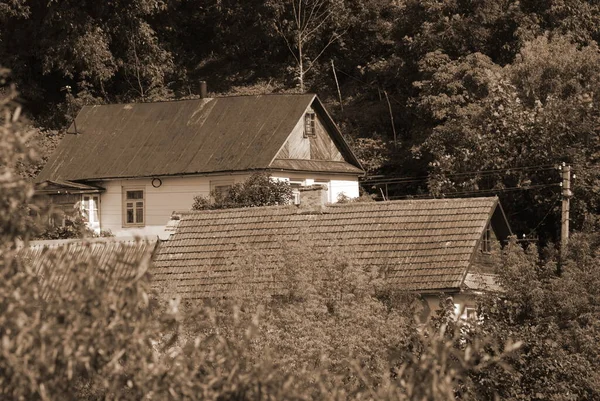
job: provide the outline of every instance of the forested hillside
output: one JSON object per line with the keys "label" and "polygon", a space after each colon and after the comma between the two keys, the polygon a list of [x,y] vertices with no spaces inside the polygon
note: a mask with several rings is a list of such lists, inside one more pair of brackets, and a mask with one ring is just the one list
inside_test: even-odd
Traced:
{"label": "forested hillside", "polygon": [[[574,228],[595,227],[598,208],[598,132],[600,128],[600,73],[599,66],[600,5],[590,0],[177,0],[81,1],[4,0],[0,2],[0,63],[10,69],[31,121],[42,130],[38,140],[48,144],[48,152],[76,110],[84,104],[163,100],[197,96],[199,80],[206,80],[214,95],[315,91],[325,102],[371,175],[386,175],[390,198],[412,195],[459,196],[499,194],[515,232],[540,235],[545,239],[556,239],[559,218],[558,207],[560,177],[553,165],[563,162],[573,165],[577,176],[574,185],[573,220]],[[365,189],[379,192],[381,182],[373,181]]]}

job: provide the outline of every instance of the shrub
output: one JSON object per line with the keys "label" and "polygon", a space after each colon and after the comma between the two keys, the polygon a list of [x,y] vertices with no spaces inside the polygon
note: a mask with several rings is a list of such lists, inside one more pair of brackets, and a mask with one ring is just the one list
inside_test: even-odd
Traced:
{"label": "shrub", "polygon": [[247,207],[282,205],[290,203],[293,195],[291,186],[287,182],[273,179],[268,173],[260,172],[252,174],[248,179],[241,183],[236,183],[227,191],[222,193],[220,192],[212,191],[209,198],[198,196],[194,198],[193,210],[217,209]]}

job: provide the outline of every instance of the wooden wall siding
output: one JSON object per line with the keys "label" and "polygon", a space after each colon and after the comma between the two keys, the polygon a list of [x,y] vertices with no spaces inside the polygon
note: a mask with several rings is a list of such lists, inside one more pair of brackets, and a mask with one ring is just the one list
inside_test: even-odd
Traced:
{"label": "wooden wall siding", "polygon": [[[205,196],[209,195],[211,181],[222,179],[235,182],[243,182],[249,174],[235,174],[237,175],[209,176],[162,177],[162,185],[158,188],[153,187],[151,177],[128,180],[113,180],[104,182],[103,186],[106,190],[101,196],[102,206],[100,212],[101,229],[108,230],[118,236],[123,236],[135,234],[144,235],[159,235],[169,220],[173,211],[190,210],[195,196],[200,195]],[[139,188],[145,190],[145,227],[123,227],[123,188]]]}
{"label": "wooden wall siding", "polygon": [[277,155],[275,159],[293,159],[318,160],[345,161],[341,153],[327,131],[319,116],[316,116],[316,136],[309,138],[304,138],[304,116],[297,124],[284,145]]}
{"label": "wooden wall siding", "polygon": [[[56,194],[58,195],[53,195],[49,196],[49,198],[53,204],[60,205],[74,205],[81,200],[82,195],[76,194]],[[98,194],[92,194],[88,196],[93,196]]]}
{"label": "wooden wall siding", "polygon": [[314,160],[329,160],[344,161],[343,157],[324,126],[319,116],[316,117],[316,135],[310,139],[310,158]]}
{"label": "wooden wall siding", "polygon": [[284,145],[276,157],[276,158],[291,159],[310,159],[310,141],[303,136],[304,126],[303,127],[304,118],[301,118],[294,128]]}

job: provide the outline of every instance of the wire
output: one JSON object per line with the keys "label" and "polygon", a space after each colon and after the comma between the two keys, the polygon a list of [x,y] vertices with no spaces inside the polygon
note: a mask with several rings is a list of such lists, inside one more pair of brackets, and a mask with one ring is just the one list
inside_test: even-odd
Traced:
{"label": "wire", "polygon": [[536,231],[549,215],[552,211],[558,202],[561,198],[560,197],[561,194],[556,194],[558,195],[547,212],[541,220],[525,237],[529,237],[530,236]]}
{"label": "wire", "polygon": [[[451,197],[459,195],[463,195],[482,194],[484,193],[491,194],[509,192],[520,191],[558,186],[561,184],[555,183],[551,184],[530,185],[525,187],[511,187],[495,189],[485,189],[466,191],[460,191],[448,193],[442,193],[441,196],[446,197]],[[412,195],[390,196],[389,199],[399,199],[422,198],[434,198],[434,196],[427,194],[419,194],[417,195]]]}
{"label": "wire", "polygon": [[[537,172],[546,171],[555,169],[554,165],[536,165],[534,166],[528,166],[509,168],[474,171],[455,173],[445,175],[448,177],[461,177],[473,175],[482,175],[500,172],[510,172],[534,170]],[[415,177],[397,177],[374,179],[367,178],[361,182],[363,183],[374,184],[415,182],[419,182],[430,178],[432,176],[417,176]]]}

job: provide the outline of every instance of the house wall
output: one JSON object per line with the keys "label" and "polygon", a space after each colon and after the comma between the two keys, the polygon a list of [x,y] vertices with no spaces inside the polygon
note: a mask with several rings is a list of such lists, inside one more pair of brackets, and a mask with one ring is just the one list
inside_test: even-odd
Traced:
{"label": "house wall", "polygon": [[354,198],[359,196],[359,190],[358,177],[349,175],[347,176],[322,173],[305,173],[283,172],[272,172],[273,177],[300,183],[305,186],[309,186],[315,184],[322,184],[327,185],[328,189],[327,194],[327,203],[335,203],[337,200],[339,195],[342,193],[349,197]]}
{"label": "house wall", "polygon": [[[171,216],[173,211],[191,210],[195,195],[209,196],[211,188],[211,183],[225,184],[243,182],[249,175],[248,173],[207,176],[161,177],[162,185],[157,188],[153,187],[151,178],[112,180],[96,183],[107,190],[101,196],[99,211],[100,217],[100,225],[102,230],[110,230],[115,236],[142,235],[149,235],[168,236],[164,229]],[[278,172],[271,175],[274,177],[299,182],[303,185],[324,184],[328,186],[327,202],[335,202],[338,195],[342,192],[351,197],[358,197],[358,179],[354,176],[335,176],[323,174]],[[145,225],[142,227],[124,227],[123,189],[144,189]]]}
{"label": "house wall", "polygon": [[[109,230],[117,236],[130,235],[162,235],[165,227],[173,211],[189,210],[192,206],[194,197],[200,195],[209,196],[211,180],[218,180],[222,183],[229,181],[233,183],[243,181],[248,175],[230,175],[214,177],[204,176],[170,177],[161,177],[162,183],[158,188],[153,187],[151,178],[103,181],[100,185],[107,190],[101,195],[100,213],[101,225],[102,230]],[[145,227],[123,227],[123,188],[144,189]]]}
{"label": "house wall", "polygon": [[[477,308],[477,293],[462,292],[460,293],[443,295],[446,297],[452,297],[457,318],[466,319],[467,317],[467,308]],[[440,294],[428,294],[422,296],[423,303],[422,301],[423,308],[420,315],[421,321],[425,321],[431,317],[440,307]]]}
{"label": "house wall", "polygon": [[487,273],[496,273],[496,271],[501,262],[501,244],[492,226],[490,231],[489,242],[489,249],[484,251],[482,244],[485,240],[485,232],[480,241],[480,245],[475,254],[470,268],[470,272]]}

